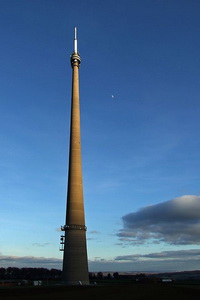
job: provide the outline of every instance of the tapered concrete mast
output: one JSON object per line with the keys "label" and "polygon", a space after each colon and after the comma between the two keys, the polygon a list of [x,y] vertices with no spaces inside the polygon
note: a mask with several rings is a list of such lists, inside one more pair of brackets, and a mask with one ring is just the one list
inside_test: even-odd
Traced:
{"label": "tapered concrete mast", "polygon": [[69,153],[68,187],[67,200],[66,223],[60,228],[64,231],[63,240],[64,249],[63,266],[63,279],[66,285],[89,284],[88,263],[87,257],[86,236],[86,231],[84,211],[83,186],[82,179],[81,141],[80,128],[80,115],[79,92],[79,68],[81,61],[77,46],[77,30],[75,27],[74,36],[74,50],[71,56],[71,64],[73,72],[72,75],[72,87],[71,110],[70,146]]}

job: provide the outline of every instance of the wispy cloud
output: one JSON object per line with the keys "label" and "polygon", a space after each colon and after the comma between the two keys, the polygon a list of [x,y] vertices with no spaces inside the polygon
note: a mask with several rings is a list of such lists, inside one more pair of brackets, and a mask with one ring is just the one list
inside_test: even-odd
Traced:
{"label": "wispy cloud", "polygon": [[135,212],[126,215],[122,217],[124,226],[117,235],[122,243],[144,244],[146,242],[158,243],[163,242],[175,245],[194,245],[200,244],[199,234],[200,230],[200,196],[186,195],[165,202],[150,206],[145,207]]}
{"label": "wispy cloud", "polygon": [[161,272],[166,271],[178,271],[191,270],[195,270],[200,268],[200,249],[191,249],[189,250],[167,251],[160,252],[156,252],[142,255],[138,254],[118,256],[115,258],[116,262],[120,262],[121,268],[124,267],[126,270],[126,266],[130,265],[129,269],[141,271],[157,271]]}
{"label": "wispy cloud", "polygon": [[89,231],[88,234],[87,240],[90,241],[96,240],[94,241],[100,240],[98,239],[98,235],[99,235],[102,233],[96,230],[91,230],[93,231]]}
{"label": "wispy cloud", "polygon": [[21,256],[23,257],[16,256],[12,256],[0,255],[0,263],[1,267],[10,267],[8,266],[17,267],[35,267],[54,268],[61,269],[62,261],[61,259],[53,258],[38,257],[28,256]]}
{"label": "wispy cloud", "polygon": [[145,259],[146,260],[150,260],[150,259],[158,261],[161,260],[175,260],[173,259],[180,260],[200,260],[200,249],[189,249],[191,250],[166,251],[149,253],[150,254],[140,254],[128,255],[118,256],[114,259],[117,261],[136,261]]}
{"label": "wispy cloud", "polygon": [[200,268],[200,249],[191,249],[189,250],[167,251],[159,252],[155,252],[147,254],[137,254],[117,256],[112,260],[106,260],[99,257],[94,260],[89,262],[90,268],[94,270],[105,271],[124,271],[139,272],[137,271],[149,272],[153,271],[157,272],[174,271],[195,270]]}
{"label": "wispy cloud", "polygon": [[100,232],[95,230],[87,232],[90,234],[95,234],[93,235],[100,234]]}
{"label": "wispy cloud", "polygon": [[33,243],[32,246],[40,247],[44,247],[50,245],[50,243]]}

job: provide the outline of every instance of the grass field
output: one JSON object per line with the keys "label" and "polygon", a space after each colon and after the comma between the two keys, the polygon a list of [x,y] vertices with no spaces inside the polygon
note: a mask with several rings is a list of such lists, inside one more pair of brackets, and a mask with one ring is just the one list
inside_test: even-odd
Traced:
{"label": "grass field", "polygon": [[76,286],[68,287],[61,286],[31,287],[20,287],[0,288],[0,299],[3,300],[37,300],[77,300],[81,299],[94,300],[122,300],[166,300],[170,299],[183,300],[187,300],[200,299],[200,290],[198,286],[176,286],[172,285],[152,284],[133,284],[127,283],[125,284],[120,284],[100,286]]}

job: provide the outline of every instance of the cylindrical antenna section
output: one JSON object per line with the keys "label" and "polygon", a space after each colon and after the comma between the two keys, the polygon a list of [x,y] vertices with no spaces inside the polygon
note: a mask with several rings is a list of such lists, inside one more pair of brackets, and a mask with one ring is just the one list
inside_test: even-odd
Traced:
{"label": "cylindrical antenna section", "polygon": [[74,53],[75,53],[79,52],[77,50],[77,27],[75,27],[74,30]]}

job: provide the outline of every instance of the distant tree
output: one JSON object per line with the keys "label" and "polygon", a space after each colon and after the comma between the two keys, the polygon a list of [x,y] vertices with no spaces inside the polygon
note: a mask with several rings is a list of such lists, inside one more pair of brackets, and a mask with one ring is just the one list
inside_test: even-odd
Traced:
{"label": "distant tree", "polygon": [[52,269],[49,271],[50,275],[49,277],[52,279],[60,279],[61,277],[61,272],[62,274],[61,270],[53,269]]}
{"label": "distant tree", "polygon": [[100,279],[104,278],[103,277],[103,273],[102,272],[98,272],[97,274],[97,278]]}
{"label": "distant tree", "polygon": [[0,268],[0,279],[5,279],[6,271],[6,269],[4,268]]}
{"label": "distant tree", "polygon": [[113,275],[113,276],[115,279],[119,277],[119,276],[118,272],[114,272]]}
{"label": "distant tree", "polygon": [[20,269],[15,267],[8,267],[6,271],[6,278],[9,279],[18,279],[20,276]]}
{"label": "distant tree", "polygon": [[53,269],[50,270],[46,268],[23,268],[9,267],[7,268],[0,268],[0,279],[4,280],[5,279],[17,279],[36,280],[43,280],[60,279],[61,277],[61,270]]}
{"label": "distant tree", "polygon": [[96,277],[95,273],[91,273],[90,271],[89,276],[90,279],[95,279]]}

